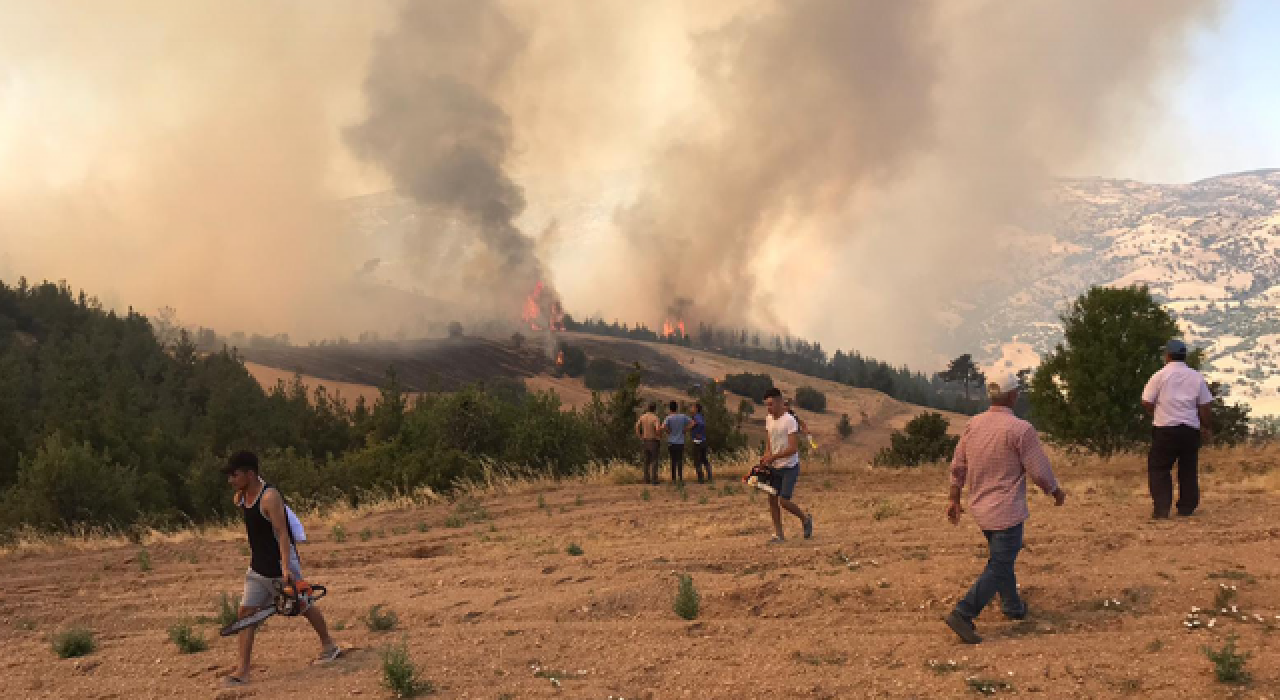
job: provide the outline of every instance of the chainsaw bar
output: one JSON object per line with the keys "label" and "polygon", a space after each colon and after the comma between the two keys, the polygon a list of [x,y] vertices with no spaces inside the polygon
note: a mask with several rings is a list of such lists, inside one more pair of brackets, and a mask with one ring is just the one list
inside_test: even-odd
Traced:
{"label": "chainsaw bar", "polygon": [[327,592],[324,586],[307,584],[303,581],[288,587],[277,581],[273,583],[276,593],[272,606],[267,607],[230,624],[220,630],[220,636],[230,636],[244,629],[257,625],[273,615],[278,614],[289,617],[301,614],[312,604],[325,596]]}

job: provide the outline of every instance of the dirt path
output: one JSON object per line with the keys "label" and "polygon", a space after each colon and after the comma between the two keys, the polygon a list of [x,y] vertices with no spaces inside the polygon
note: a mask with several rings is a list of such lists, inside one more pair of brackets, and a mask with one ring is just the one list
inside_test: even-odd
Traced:
{"label": "dirt path", "polygon": [[[827,698],[970,697],[969,676],[1006,683],[1019,694],[1046,697],[1231,697],[1214,679],[1201,648],[1237,632],[1256,679],[1239,697],[1267,697],[1279,694],[1280,594],[1279,451],[1207,454],[1203,513],[1191,519],[1151,523],[1140,458],[1058,465],[1072,501],[1060,510],[1037,495],[1018,574],[1033,614],[1026,623],[1007,622],[991,609],[978,622],[988,641],[979,647],[962,647],[938,620],[980,571],[986,551],[971,520],[955,528],[944,522],[944,470],[870,470],[845,463],[806,469],[796,499],[816,514],[817,537],[770,548],[765,499],[690,484],[685,501],[673,488],[633,485],[575,484],[484,499],[468,508],[444,504],[368,515],[344,523],[348,539],[338,544],[329,528],[316,525],[302,555],[308,578],[331,587],[324,609],[341,642],[354,648],[343,662],[327,668],[308,667],[316,642],[302,620],[272,620],[259,637],[253,686],[219,695],[215,685],[234,659],[234,640],[218,639],[212,621],[199,625],[211,642],[209,652],[181,656],[167,638],[167,628],[182,617],[211,616],[219,592],[238,592],[246,560],[238,537],[208,537],[148,546],[152,570],[141,572],[135,546],[12,551],[0,559],[6,574],[0,593],[0,667],[5,697],[237,697],[284,698],[389,697],[380,682],[378,649],[403,638],[441,698]],[[1182,625],[1190,606],[1209,607],[1220,584],[1237,585],[1239,610],[1264,616],[1265,624],[1220,614],[1214,629],[1190,631]],[[72,623],[88,625],[98,633],[99,650],[80,660],[57,660],[49,636]],[[691,573],[704,601],[697,621],[683,621],[671,611],[678,573]],[[400,630],[379,635],[359,621],[374,603],[385,603],[400,616]],[[565,553],[571,542],[581,545],[583,556]]]}

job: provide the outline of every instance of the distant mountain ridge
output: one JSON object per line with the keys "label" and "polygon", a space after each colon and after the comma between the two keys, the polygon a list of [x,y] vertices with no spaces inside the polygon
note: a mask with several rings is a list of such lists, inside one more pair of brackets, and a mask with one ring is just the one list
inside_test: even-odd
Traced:
{"label": "distant mountain ridge", "polygon": [[1280,341],[1280,169],[1266,169],[1214,177],[1187,184],[1164,185],[1100,178],[1063,179],[1054,193],[1055,215],[1043,231],[1024,231],[1019,240],[1020,266],[1008,283],[982,290],[980,303],[971,302],[954,311],[960,318],[955,333],[975,343],[988,366],[1020,368],[1030,366],[1060,339],[1058,316],[1068,302],[1092,285],[1148,284],[1154,296],[1174,311],[1190,343],[1208,350],[1210,376],[1230,385],[1234,398],[1251,403],[1259,414],[1280,412],[1280,371],[1275,364]]}

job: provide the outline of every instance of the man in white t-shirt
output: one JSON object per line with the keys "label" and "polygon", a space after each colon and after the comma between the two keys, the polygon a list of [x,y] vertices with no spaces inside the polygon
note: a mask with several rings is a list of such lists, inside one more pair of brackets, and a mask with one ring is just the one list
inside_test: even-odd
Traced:
{"label": "man in white t-shirt", "polygon": [[777,493],[769,495],[769,505],[775,530],[771,543],[780,543],[785,541],[782,524],[781,510],[786,510],[801,520],[805,539],[812,538],[813,518],[791,501],[800,470],[799,457],[799,427],[795,417],[788,413],[778,388],[771,388],[765,392],[767,444],[766,450],[760,462],[761,466],[769,466],[772,470],[770,484]]}
{"label": "man in white t-shirt", "polygon": [[1153,415],[1152,442],[1148,457],[1149,487],[1154,506],[1153,518],[1168,518],[1173,500],[1172,466],[1178,462],[1179,497],[1176,505],[1178,516],[1191,516],[1196,509],[1200,498],[1198,479],[1198,450],[1202,442],[1211,439],[1210,408],[1213,398],[1204,377],[1186,364],[1187,346],[1176,338],[1167,343],[1165,355],[1165,366],[1151,377],[1143,392],[1142,407]]}

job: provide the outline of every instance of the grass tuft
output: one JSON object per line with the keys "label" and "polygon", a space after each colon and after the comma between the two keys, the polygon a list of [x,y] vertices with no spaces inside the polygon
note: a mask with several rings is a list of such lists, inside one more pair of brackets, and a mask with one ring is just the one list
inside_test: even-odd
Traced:
{"label": "grass tuft", "polygon": [[72,627],[56,635],[53,640],[53,648],[56,654],[62,659],[81,657],[93,652],[98,647],[91,631],[82,627]]}
{"label": "grass tuft", "polygon": [[582,556],[584,553],[584,549],[576,543],[570,543],[566,549],[566,552],[571,556]]}
{"label": "grass tuft", "polygon": [[1236,645],[1237,637],[1231,634],[1222,648],[1217,650],[1210,647],[1205,647],[1204,652],[1209,660],[1214,664],[1215,675],[1218,681],[1222,683],[1239,685],[1248,683],[1252,675],[1244,668],[1251,654],[1247,653],[1242,654],[1237,652]]}
{"label": "grass tuft", "polygon": [[678,591],[674,601],[673,608],[677,615],[686,620],[696,619],[700,610],[700,596],[694,584],[690,575],[682,574],[679,578]]}
{"label": "grass tuft", "polygon": [[399,622],[397,613],[389,609],[384,610],[385,604],[374,604],[369,610],[365,618],[365,623],[369,630],[376,632],[386,632],[395,628]]}
{"label": "grass tuft", "polygon": [[398,698],[408,698],[434,693],[434,688],[431,683],[421,678],[420,671],[411,658],[405,640],[400,643],[389,647],[383,651],[381,665],[384,685]]}
{"label": "grass tuft", "polygon": [[168,631],[170,640],[176,645],[181,653],[188,654],[202,652],[208,649],[208,644],[204,637],[195,631],[190,621],[183,620],[170,627]]}

